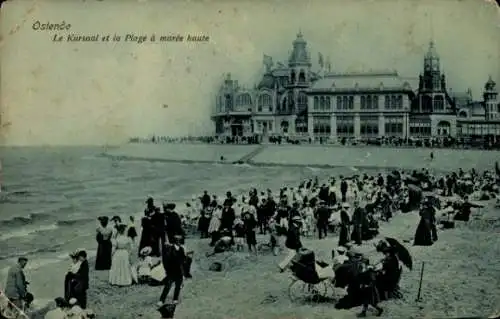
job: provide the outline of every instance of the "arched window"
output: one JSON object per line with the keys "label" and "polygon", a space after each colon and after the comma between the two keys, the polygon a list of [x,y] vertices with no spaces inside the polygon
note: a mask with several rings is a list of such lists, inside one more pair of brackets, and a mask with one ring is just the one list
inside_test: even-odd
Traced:
{"label": "arched window", "polygon": [[296,76],[295,71],[292,70],[290,74],[289,84],[290,83],[295,83],[296,81]]}
{"label": "arched window", "polygon": [[288,95],[288,112],[292,112],[294,109],[294,96],[293,92],[289,92]]}
{"label": "arched window", "polygon": [[298,82],[300,83],[304,83],[306,82],[306,78],[305,73],[302,69],[299,74],[299,77]]}
{"label": "arched window", "polygon": [[320,97],[320,110],[322,110],[322,112],[325,108],[325,97],[321,96],[323,97]]}
{"label": "arched window", "polygon": [[365,96],[361,96],[360,101],[360,107],[361,109],[365,109],[366,107],[366,100]]}
{"label": "arched window", "polygon": [[338,110],[342,109],[342,97],[338,96],[337,99],[337,108]]}
{"label": "arched window", "polygon": [[432,99],[431,97],[427,95],[422,97],[422,111],[425,112],[431,112],[432,110]]}
{"label": "arched window", "polygon": [[348,108],[350,109],[354,109],[354,98],[353,96],[349,96],[349,100],[348,98],[349,103]]}
{"label": "arched window", "polygon": [[401,109],[403,108],[403,99],[402,95],[398,95],[398,101],[397,99],[398,108]]}
{"label": "arched window", "polygon": [[459,117],[463,118],[467,118],[468,116],[466,111],[464,110],[463,110],[459,112]]}
{"label": "arched window", "polygon": [[367,96],[366,101],[366,103],[367,109],[372,109],[372,100],[371,96]]}
{"label": "arched window", "polygon": [[385,95],[384,100],[384,105],[385,109],[389,109],[391,108],[391,104],[390,97],[389,95]]}
{"label": "arched window", "polygon": [[288,129],[289,125],[288,121],[283,120],[281,123],[281,129],[283,133],[288,133]]}
{"label": "arched window", "polygon": [[270,95],[266,93],[262,94],[261,94],[258,99],[258,106],[257,108],[259,112],[261,112],[265,109],[267,110],[268,108],[271,112],[272,110],[272,99]]}
{"label": "arched window", "polygon": [[325,102],[325,106],[327,110],[331,110],[331,99],[330,97],[326,97]]}
{"label": "arched window", "polygon": [[391,95],[391,107],[392,109],[396,109],[397,107],[397,98],[394,94],[392,97]]}
{"label": "arched window", "polygon": [[319,110],[319,99],[318,97],[314,97],[314,110]]}
{"label": "arched window", "polygon": [[251,105],[251,99],[250,94],[246,93],[245,93],[238,95],[236,101],[236,105],[239,106],[246,106]]}
{"label": "arched window", "polygon": [[434,103],[434,110],[436,111],[440,111],[444,110],[444,100],[442,96],[435,96]]}
{"label": "arched window", "polygon": [[303,92],[299,92],[298,99],[298,110],[301,111],[306,110],[308,105],[308,100],[307,95]]}
{"label": "arched window", "polygon": [[232,111],[233,109],[233,100],[232,95],[228,94],[226,94],[225,99],[225,107],[227,111]]}
{"label": "arched window", "polygon": [[373,97],[372,104],[372,108],[374,109],[378,109],[378,107],[379,99],[377,95],[374,95]]}
{"label": "arched window", "polygon": [[349,106],[350,109],[350,106],[347,104],[349,104],[349,100],[347,96],[344,96],[343,99],[343,104],[345,110],[348,106]]}

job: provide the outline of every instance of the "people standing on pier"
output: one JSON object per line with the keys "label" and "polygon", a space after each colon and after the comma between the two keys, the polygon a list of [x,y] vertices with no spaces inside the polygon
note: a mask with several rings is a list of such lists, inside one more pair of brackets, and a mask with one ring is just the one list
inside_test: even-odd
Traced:
{"label": "people standing on pier", "polygon": [[96,231],[96,240],[98,245],[97,250],[95,265],[95,270],[99,271],[104,270],[109,270],[111,267],[112,243],[111,241],[113,233],[113,230],[108,226],[109,221],[108,217],[102,216],[98,218],[100,224]]}

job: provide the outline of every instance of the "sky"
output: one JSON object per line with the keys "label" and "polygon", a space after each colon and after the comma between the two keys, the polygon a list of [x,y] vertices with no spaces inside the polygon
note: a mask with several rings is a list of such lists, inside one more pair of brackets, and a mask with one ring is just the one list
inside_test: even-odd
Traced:
{"label": "sky", "polygon": [[[484,84],[490,75],[500,84],[500,47],[499,12],[493,5],[481,0],[449,0],[351,1],[319,0],[313,1],[291,0],[287,1],[229,0],[187,2],[177,1],[93,1],[57,0],[39,1],[16,0],[2,7],[1,72],[1,118],[0,143],[4,145],[52,145],[111,144],[125,142],[130,136],[147,136],[151,134],[178,136],[211,134],[214,129],[210,115],[223,74],[228,72],[243,85],[253,87],[263,72],[263,54],[272,55],[275,61],[286,62],[299,29],[303,34],[313,61],[313,71],[318,69],[318,52],[330,57],[333,72],[341,72],[395,69],[404,77],[418,77],[430,39],[434,40],[449,87],[456,92],[471,89],[475,99],[480,99]],[[154,43],[98,42],[92,43],[52,42],[53,35],[70,33],[88,35],[140,35],[205,34],[211,41],[203,43]],[[35,21],[72,24],[69,31],[34,31]]]}

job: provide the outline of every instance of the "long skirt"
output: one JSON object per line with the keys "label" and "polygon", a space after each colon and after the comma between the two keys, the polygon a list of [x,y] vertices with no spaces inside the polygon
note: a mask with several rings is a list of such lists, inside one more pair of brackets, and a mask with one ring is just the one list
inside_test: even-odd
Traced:
{"label": "long skirt", "polygon": [[95,270],[108,270],[111,268],[112,250],[112,245],[111,240],[103,240],[99,242],[98,243],[95,265]]}
{"label": "long skirt", "polygon": [[343,223],[340,227],[340,231],[339,238],[338,246],[345,246],[348,242],[349,244],[350,239],[349,226],[344,224]]}
{"label": "long skirt", "polygon": [[132,268],[131,266],[129,252],[124,249],[119,249],[115,251],[112,260],[112,265],[109,274],[109,282],[111,285],[124,286],[130,286],[133,281]]}
{"label": "long skirt", "polygon": [[417,246],[429,246],[433,244],[432,235],[430,224],[429,222],[423,219],[421,219],[417,227],[414,239],[414,245]]}

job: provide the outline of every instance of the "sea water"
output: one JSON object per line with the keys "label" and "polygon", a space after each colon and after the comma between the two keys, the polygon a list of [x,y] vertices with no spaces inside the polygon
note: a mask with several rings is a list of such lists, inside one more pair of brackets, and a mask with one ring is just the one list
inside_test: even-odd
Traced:
{"label": "sea water", "polygon": [[98,148],[58,147],[42,148],[2,148],[0,154],[2,161],[2,191],[0,195],[0,269],[3,277],[7,268],[21,255],[29,258],[28,271],[61,262],[68,262],[68,253],[77,248],[85,248],[93,255],[96,218],[103,215],[111,216],[118,215],[125,221],[131,216],[135,216],[138,224],[145,199],[152,195],[159,206],[163,201],[176,202],[178,212],[184,211],[186,202],[190,202],[193,196],[200,196],[205,189],[222,197],[227,190],[236,194],[247,193],[253,187],[277,190],[284,185],[298,186],[299,180],[316,176],[325,177],[331,174],[353,173],[348,167],[328,170],[307,168],[253,167],[249,165],[165,163],[142,161],[113,160],[97,156],[102,151]]}

